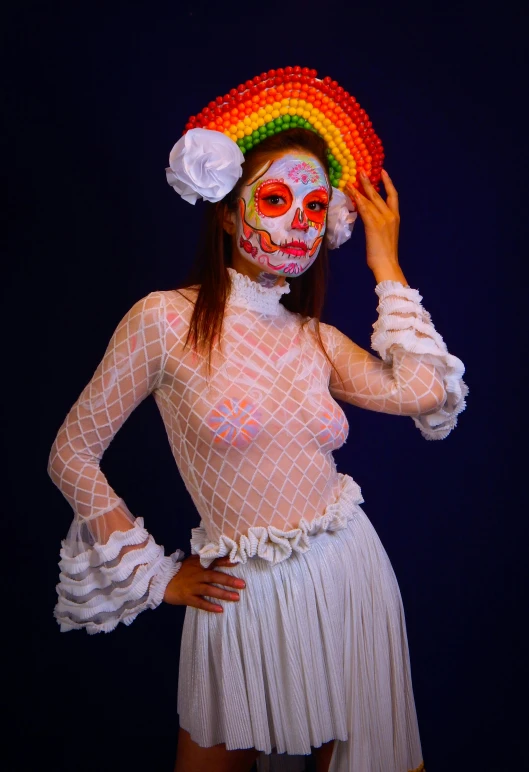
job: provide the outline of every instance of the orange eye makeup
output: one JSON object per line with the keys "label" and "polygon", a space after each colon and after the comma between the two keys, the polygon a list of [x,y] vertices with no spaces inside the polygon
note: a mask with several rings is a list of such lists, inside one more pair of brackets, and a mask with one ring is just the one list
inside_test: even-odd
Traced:
{"label": "orange eye makeup", "polygon": [[315,223],[322,224],[325,222],[329,199],[327,191],[323,188],[309,192],[303,201],[303,209],[305,214],[309,220]]}
{"label": "orange eye makeup", "polygon": [[293,196],[289,187],[281,181],[277,180],[267,180],[258,187],[255,193],[255,203],[257,211],[261,216],[270,217],[276,217],[284,215],[291,208],[293,200]]}

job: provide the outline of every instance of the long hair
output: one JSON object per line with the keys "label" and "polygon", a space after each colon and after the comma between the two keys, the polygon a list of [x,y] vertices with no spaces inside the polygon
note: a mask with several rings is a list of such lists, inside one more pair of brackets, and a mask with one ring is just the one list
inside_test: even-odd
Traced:
{"label": "long hair", "polygon": [[[292,150],[299,150],[311,153],[319,160],[328,175],[329,169],[325,141],[314,132],[301,128],[292,128],[266,138],[246,154],[242,176],[233,191],[215,205],[205,201],[205,225],[194,263],[186,280],[177,289],[194,288],[198,290],[185,344],[207,355],[209,369],[212,351],[216,341],[221,345],[222,327],[226,302],[230,287],[230,278],[225,266],[232,265],[232,250],[235,246],[233,237],[225,231],[223,225],[225,209],[235,212],[242,187],[270,156]],[[322,342],[319,324],[325,298],[328,276],[328,248],[324,238],[316,259],[306,272],[292,279],[286,278],[290,286],[290,293],[282,296],[281,302],[289,310],[301,315],[303,326],[312,319],[317,341],[324,355],[334,368]]]}

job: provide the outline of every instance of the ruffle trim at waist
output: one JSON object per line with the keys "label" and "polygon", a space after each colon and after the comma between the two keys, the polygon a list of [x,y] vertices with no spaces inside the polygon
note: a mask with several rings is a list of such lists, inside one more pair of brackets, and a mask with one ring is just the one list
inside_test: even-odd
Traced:
{"label": "ruffle trim at waist", "polygon": [[249,528],[246,534],[242,534],[237,541],[222,534],[217,544],[211,541],[207,534],[203,519],[197,528],[192,529],[191,552],[200,556],[200,562],[206,569],[216,558],[228,556],[232,563],[246,563],[249,558],[260,557],[275,565],[289,558],[293,552],[307,552],[310,548],[310,537],[325,531],[337,531],[345,528],[354,515],[358,506],[364,502],[359,485],[348,475],[339,474],[341,489],[336,501],[328,505],[322,515],[316,517],[310,522],[302,517],[297,528],[289,530],[282,530],[274,526],[254,526]]}

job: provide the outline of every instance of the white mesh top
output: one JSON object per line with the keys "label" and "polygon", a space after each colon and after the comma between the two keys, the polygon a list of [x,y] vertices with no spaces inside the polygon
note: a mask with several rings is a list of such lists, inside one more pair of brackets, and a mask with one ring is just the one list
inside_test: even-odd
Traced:
{"label": "white mesh top", "polygon": [[462,379],[464,364],[450,353],[422,306],[418,291],[389,280],[376,285],[379,307],[371,344],[381,359],[363,350],[332,326],[321,324],[321,334],[336,373],[316,342],[313,320],[302,326],[302,317],[287,310],[279,301],[290,286],[264,287],[229,267],[232,288],[226,305],[221,346],[215,345],[209,378],[205,358],[184,347],[196,289],[153,291],[134,305],[117,326],[98,368],[63,422],[50,453],[49,474],[73,507],[74,519],[61,549],[59,599],[54,613],[63,631],[84,626],[90,633],[112,630],[121,620],[129,625],[141,610],[159,605],[167,584],[179,568],[184,555],[180,550],[168,557],[109,484],[100,467],[101,456],[134,408],[152,392],[159,408],[176,463],[202,520],[192,532],[191,549],[206,567],[218,556],[228,555],[236,563],[258,555],[274,563],[288,558],[293,550],[309,550],[312,533],[345,527],[354,507],[362,502],[360,490],[351,477],[338,473],[332,453],[346,441],[348,422],[335,398],[372,410],[410,416],[427,439],[443,439],[455,426],[468,390]]}

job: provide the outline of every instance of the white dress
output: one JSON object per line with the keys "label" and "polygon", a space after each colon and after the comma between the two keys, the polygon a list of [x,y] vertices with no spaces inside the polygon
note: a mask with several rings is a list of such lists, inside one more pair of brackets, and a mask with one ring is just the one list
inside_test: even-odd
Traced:
{"label": "white dress", "polygon": [[375,288],[380,301],[371,344],[382,358],[367,353],[330,325],[320,324],[322,339],[335,370],[317,344],[314,322],[288,311],[279,301],[290,286],[265,288],[228,267],[231,283],[220,346],[215,346],[209,375],[204,358],[184,346],[196,291],[154,291],[136,303],[120,322],[96,371],[66,417],[50,453],[49,474],[74,508],[74,519],[61,549],[59,599],[54,613],[63,631],[84,627],[90,633],[113,630],[120,621],[130,624],[140,611],[160,605],[167,584],[181,566],[181,550],[168,557],[109,484],[100,468],[101,457],[123,422],[143,399],[152,393],[161,412],[174,458],[201,519],[192,531],[191,548],[206,568],[216,557],[228,555],[239,566],[219,569],[247,580],[238,603],[222,602],[222,615],[187,607],[181,649],[178,695],[179,723],[204,747],[225,741],[227,748],[254,747],[262,751],[259,769],[303,769],[303,758],[314,747],[335,738],[331,772],[407,772],[424,768],[413,698],[404,616],[398,585],[386,553],[362,508],[361,490],[351,477],[338,472],[332,454],[348,437],[347,419],[334,397],[373,410],[410,416],[427,439],[444,438],[456,424],[467,394],[462,361],[449,354],[417,292],[396,282],[383,282]]}

